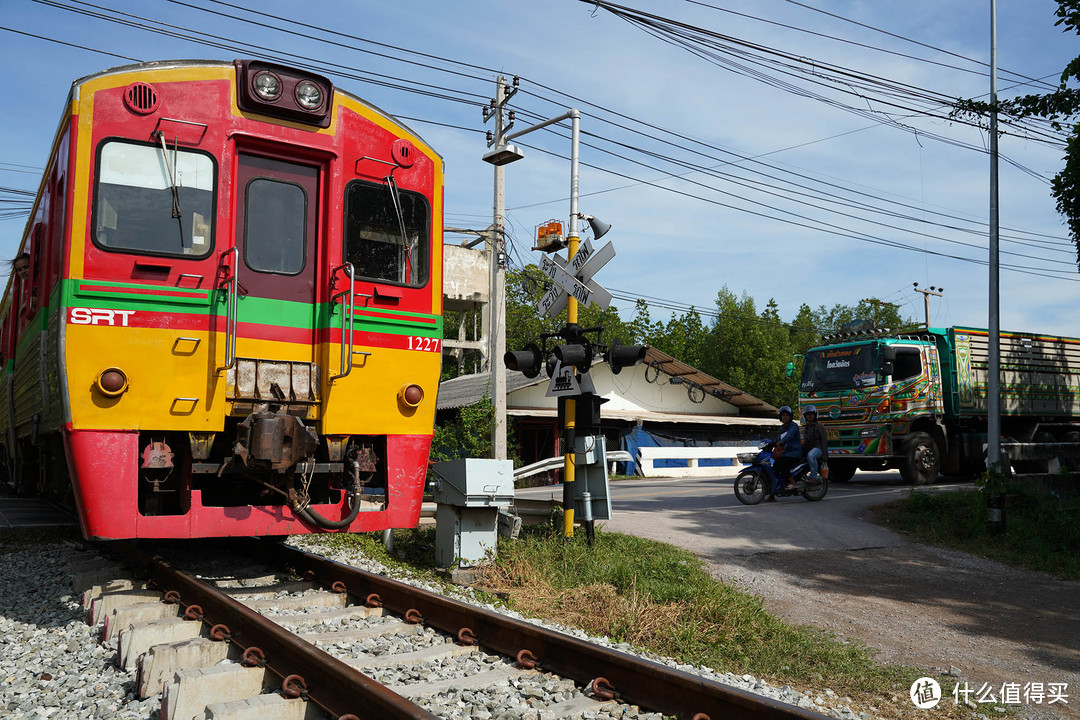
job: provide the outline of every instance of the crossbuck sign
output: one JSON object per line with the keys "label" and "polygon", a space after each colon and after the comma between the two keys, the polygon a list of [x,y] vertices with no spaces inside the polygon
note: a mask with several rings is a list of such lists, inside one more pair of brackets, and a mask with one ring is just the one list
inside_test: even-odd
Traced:
{"label": "crossbuck sign", "polygon": [[612,294],[597,283],[591,277],[616,255],[613,245],[609,242],[598,251],[594,251],[591,241],[585,240],[579,247],[578,251],[570,262],[555,254],[545,254],[542,258],[540,268],[554,283],[536,305],[541,314],[555,317],[566,307],[568,299],[571,295],[583,305],[595,304],[606,309],[612,300]]}

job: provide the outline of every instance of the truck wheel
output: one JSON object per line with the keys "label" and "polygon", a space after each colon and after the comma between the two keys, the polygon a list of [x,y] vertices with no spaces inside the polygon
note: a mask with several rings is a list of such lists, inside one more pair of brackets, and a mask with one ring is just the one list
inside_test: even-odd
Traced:
{"label": "truck wheel", "polygon": [[854,462],[842,460],[832,460],[828,461],[829,475],[830,482],[849,482],[856,472],[857,468]]}
{"label": "truck wheel", "polygon": [[929,434],[922,432],[912,432],[905,443],[904,457],[900,464],[901,475],[906,482],[916,485],[925,485],[934,482],[939,474],[941,462],[940,454],[936,443]]}

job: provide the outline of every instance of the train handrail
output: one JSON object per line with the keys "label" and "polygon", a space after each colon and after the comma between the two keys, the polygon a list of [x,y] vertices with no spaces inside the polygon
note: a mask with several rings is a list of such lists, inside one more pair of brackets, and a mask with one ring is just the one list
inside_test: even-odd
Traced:
{"label": "train handrail", "polygon": [[[331,295],[331,309],[338,298],[348,294],[348,307],[346,311],[346,303],[342,301],[342,336],[340,344],[341,351],[339,369],[344,371],[329,378],[330,382],[348,376],[353,368],[353,336],[355,309],[355,275],[353,266],[351,262],[347,262],[339,266],[332,268],[330,274],[332,284],[338,270],[345,269],[349,279],[349,290]],[[346,314],[348,318],[348,350],[346,351],[345,329],[346,323]]]}
{"label": "train handrail", "polygon": [[235,259],[231,271],[231,275],[227,280],[226,307],[225,365],[218,370],[226,370],[232,368],[236,361],[237,312],[238,300],[238,278],[239,248],[234,246],[225,250],[221,254],[222,262],[229,253],[235,253]]}

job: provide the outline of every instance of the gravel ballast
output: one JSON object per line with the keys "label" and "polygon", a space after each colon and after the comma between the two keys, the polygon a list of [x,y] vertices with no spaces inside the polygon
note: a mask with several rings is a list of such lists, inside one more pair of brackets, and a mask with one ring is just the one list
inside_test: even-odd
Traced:
{"label": "gravel ballast", "polygon": [[[61,719],[108,718],[157,720],[161,702],[156,696],[142,701],[135,697],[135,672],[125,672],[114,665],[115,651],[99,642],[100,629],[87,626],[86,613],[71,589],[72,568],[95,557],[92,546],[78,542],[46,543],[0,541],[0,692],[0,718]],[[511,680],[484,691],[461,689],[417,701],[443,717],[491,719],[525,718],[541,720],[545,705],[580,694],[563,681],[540,676],[534,681]],[[689,666],[635,651],[628,645],[590,637],[581,631],[525,618],[529,621],[634,654],[747,691],[846,720],[869,720],[872,714],[852,711],[847,700],[828,690],[808,694],[788,687],[774,687],[749,675],[738,676],[706,668]],[[414,580],[355,554],[329,552],[307,537],[299,537],[289,542],[351,565],[445,594],[445,589]],[[635,717],[660,719],[659,715],[642,713],[621,704],[598,716],[595,712],[585,717]],[[469,588],[450,590],[457,599],[497,612],[520,616],[480,601]],[[384,683],[406,681],[408,670],[380,670]],[[478,667],[498,662],[497,658],[476,658]],[[441,674],[436,666],[427,669],[435,678]]]}

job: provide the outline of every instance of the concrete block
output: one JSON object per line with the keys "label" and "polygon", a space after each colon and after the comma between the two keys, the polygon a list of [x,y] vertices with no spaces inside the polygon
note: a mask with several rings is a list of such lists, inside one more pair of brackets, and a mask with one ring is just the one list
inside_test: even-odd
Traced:
{"label": "concrete block", "polygon": [[606,709],[616,707],[615,701],[598,701],[586,696],[578,696],[567,700],[564,700],[548,706],[543,711],[543,716],[556,720],[575,718],[582,718],[586,712],[592,717]]}
{"label": "concrete block", "polygon": [[251,697],[261,693],[266,679],[267,671],[262,668],[250,668],[234,664],[228,664],[205,668],[178,671],[171,682],[166,683],[162,698],[160,720],[204,720],[207,706],[241,698]]}
{"label": "concrete block", "polygon": [[139,583],[129,578],[117,578],[114,574],[103,572],[94,574],[101,576],[92,578],[92,582],[78,584],[82,586],[81,595],[82,608],[87,609],[91,607],[92,601],[104,593],[110,593],[138,589],[145,589],[145,583]]}
{"label": "concrete block", "polygon": [[355,640],[373,637],[390,636],[416,630],[417,626],[400,621],[391,620],[367,627],[344,630],[322,632],[298,633],[299,637],[308,642],[344,640]]}
{"label": "concrete block", "polygon": [[344,607],[326,609],[315,612],[293,615],[277,616],[273,620],[284,627],[292,627],[320,623],[326,621],[330,621],[353,618],[381,617],[384,613],[382,608],[372,608],[364,606],[348,606]]}
{"label": "concrete block", "polygon": [[412,685],[389,686],[390,690],[409,699],[425,696],[437,695],[452,690],[462,690],[477,689],[494,685],[505,680],[520,676],[529,672],[535,673],[537,671],[525,671],[507,665],[502,667],[465,677]]}
{"label": "concrete block", "polygon": [[122,629],[132,625],[138,625],[159,620],[178,617],[183,609],[179,604],[159,603],[142,603],[114,608],[110,614],[106,616],[103,625],[101,639],[106,642],[112,639]]}
{"label": "concrete block", "polygon": [[370,656],[344,660],[348,664],[357,669],[398,665],[415,665],[426,662],[457,657],[477,652],[478,648],[474,646],[464,646],[448,643],[447,644],[427,647],[413,652],[397,654]]}
{"label": "concrete block", "polygon": [[172,618],[128,627],[121,630],[119,634],[119,647],[116,664],[126,670],[134,670],[139,656],[155,645],[185,640],[200,636],[203,624],[198,621],[189,621],[176,618]]}
{"label": "concrete block", "polygon": [[96,625],[102,622],[107,615],[115,608],[133,604],[161,602],[163,596],[160,592],[142,589],[134,589],[115,592],[104,593],[92,600],[88,621],[91,626]]}
{"label": "concrete block", "polygon": [[289,580],[291,576],[284,573],[271,573],[267,574],[241,577],[234,576],[226,578],[218,578],[214,579],[215,585],[222,589],[231,589],[247,587],[259,587],[284,582]]}
{"label": "concrete block", "polygon": [[316,720],[323,715],[315,705],[311,705],[300,699],[288,699],[276,694],[266,694],[245,699],[207,705],[206,714],[207,720]]}
{"label": "concrete block", "polygon": [[346,593],[318,592],[305,595],[269,598],[252,600],[237,599],[244,604],[255,611],[272,610],[297,610],[327,608],[342,608],[346,606],[348,598]]}
{"label": "concrete block", "polygon": [[69,570],[72,574],[72,592],[76,594],[82,593],[93,585],[106,583],[119,577],[124,576],[127,572],[117,563],[108,563],[81,569],[77,571]]}
{"label": "concrete block", "polygon": [[224,588],[223,592],[231,597],[239,599],[246,598],[264,598],[281,593],[298,593],[316,589],[321,586],[315,582],[305,581],[290,581],[258,586],[245,586]]}
{"label": "concrete block", "polygon": [[227,659],[229,652],[229,643],[199,637],[177,642],[154,645],[137,658],[136,690],[139,698],[144,699],[161,693],[165,684],[173,679],[178,671],[191,669],[211,667]]}

